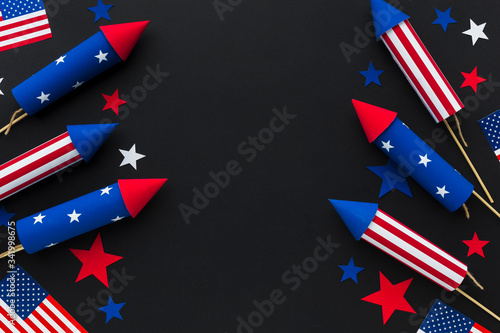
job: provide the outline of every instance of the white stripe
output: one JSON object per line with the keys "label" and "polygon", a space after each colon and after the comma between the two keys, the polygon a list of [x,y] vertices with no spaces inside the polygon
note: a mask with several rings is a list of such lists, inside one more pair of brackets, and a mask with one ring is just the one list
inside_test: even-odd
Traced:
{"label": "white stripe", "polygon": [[409,29],[406,20],[398,24],[414,47],[421,60],[422,60],[434,79],[441,89],[449,101],[452,105],[455,111],[459,111],[461,108],[450,90],[432,63],[431,59],[429,59],[430,55],[428,56],[425,51],[421,46],[412,33]]}
{"label": "white stripe", "polygon": [[8,36],[15,33],[23,31],[40,26],[47,24],[48,24],[48,19],[43,19],[45,20],[42,20],[30,23],[20,26],[2,31],[0,31],[0,37]]}
{"label": "white stripe", "polygon": [[0,43],[0,47],[7,46],[5,45],[10,45],[22,42],[23,41],[38,37],[45,35],[50,35],[51,33],[50,27],[46,29],[35,32],[22,36],[14,38],[1,42]]}
{"label": "white stripe", "polygon": [[[2,315],[0,315],[0,321],[5,325],[13,332],[19,333],[20,332],[15,326],[11,324],[10,320],[6,318]],[[1,298],[0,301],[0,305],[8,314],[10,310],[10,308]]]}
{"label": "white stripe", "polygon": [[[18,324],[26,331],[31,333],[35,333],[35,331],[26,323],[23,320],[20,316],[16,314],[16,324]],[[0,305],[8,312],[9,312],[7,304],[2,300],[1,299],[2,304]]]}
{"label": "white stripe", "polygon": [[37,307],[34,312],[36,312],[42,316],[47,322],[47,323],[51,325],[51,330],[52,332],[54,328],[56,331],[57,332],[64,332],[64,329],[59,326],[50,316],[50,315],[45,312],[42,308],[38,307]]}
{"label": "white stripe", "polygon": [[30,319],[36,327],[44,332],[49,333],[51,333],[51,331],[42,324],[32,313],[26,318],[29,319]]}
{"label": "white stripe", "polygon": [[[52,170],[54,170],[43,179],[59,171],[58,167],[65,162],[76,156],[80,156],[77,150],[73,148],[73,150],[60,157],[49,162],[36,169],[17,178],[11,182],[1,187],[0,188],[0,195],[2,195],[16,187],[23,185],[38,176],[45,172]],[[30,184],[25,184],[27,186],[31,185],[37,182]],[[25,188],[23,186],[20,190]],[[75,161],[73,164],[79,161]],[[41,179],[36,182],[41,180]]]}
{"label": "white stripe", "polygon": [[[428,82],[403,45],[393,30],[392,28],[386,32],[387,37],[391,40],[395,47],[399,52],[401,56],[415,77],[415,79],[419,82],[433,104],[436,108],[438,113],[444,118],[447,118],[449,115],[430,86]],[[429,110],[432,115],[432,111],[430,108]]]}
{"label": "white stripe", "polygon": [[42,16],[46,14],[45,10],[44,9],[33,13],[31,13],[17,17],[5,20],[0,22],[0,29],[2,25],[5,25],[19,22],[25,20]]}
{"label": "white stripe", "polygon": [[466,271],[468,270],[468,267],[463,263],[430,242],[429,241],[413,231],[403,227],[400,223],[391,218],[384,214],[377,211],[376,216],[377,216],[388,223],[418,242],[422,244],[426,247],[440,256],[451,262],[456,265],[463,270]]}
{"label": "white stripe", "polygon": [[420,329],[416,332],[419,333],[426,333],[422,330]]}
{"label": "white stripe", "polygon": [[494,151],[495,155],[498,156],[500,155],[500,149],[498,149]]}
{"label": "white stripe", "polygon": [[441,273],[459,284],[461,283],[464,277],[463,277],[428,255],[405,241],[379,225],[374,223],[371,223],[369,229],[371,230],[393,244],[406,252],[410,255],[418,259],[423,262],[432,267],[437,271]]}
{"label": "white stripe", "polygon": [[60,312],[59,311],[48,299],[45,299],[43,303],[51,310],[53,314],[54,314],[73,332],[80,332],[80,330],[75,327],[67,318],[67,317]]}
{"label": "white stripe", "polygon": [[478,329],[474,327],[473,326],[470,332],[471,333],[484,333],[483,331]]}
{"label": "white stripe", "polygon": [[414,264],[390,249],[386,247],[370,237],[365,234],[361,238],[368,242],[405,264],[416,271],[432,280],[441,286],[449,291],[455,290],[451,286],[437,278],[435,276],[424,270],[420,267]]}

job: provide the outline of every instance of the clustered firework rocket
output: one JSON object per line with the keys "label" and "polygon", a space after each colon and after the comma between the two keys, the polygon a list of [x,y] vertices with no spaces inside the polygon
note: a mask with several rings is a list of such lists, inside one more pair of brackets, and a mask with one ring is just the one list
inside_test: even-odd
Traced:
{"label": "clustered firework rocket", "polygon": [[111,133],[117,124],[92,124],[88,125],[69,125],[66,132],[7,162],[0,166],[0,201],[41,180],[82,160],[89,161]]}
{"label": "clustered firework rocket", "polygon": [[83,196],[35,214],[17,221],[17,231],[22,247],[29,253],[33,253],[100,227],[130,216],[135,217],[157,192],[167,179],[121,179],[116,183]]}

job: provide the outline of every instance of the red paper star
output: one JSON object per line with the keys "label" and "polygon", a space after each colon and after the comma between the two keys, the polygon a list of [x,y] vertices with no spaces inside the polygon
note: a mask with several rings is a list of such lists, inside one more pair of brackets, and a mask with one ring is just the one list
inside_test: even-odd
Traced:
{"label": "red paper star", "polygon": [[374,293],[361,299],[365,301],[380,305],[382,306],[383,322],[385,324],[391,316],[395,310],[399,310],[412,313],[416,313],[404,297],[404,295],[410,284],[412,279],[407,280],[394,285],[379,271],[380,279],[380,284],[381,288],[380,291]]}
{"label": "red paper star", "polygon": [[108,287],[108,280],[106,267],[123,258],[122,257],[110,254],[104,252],[100,234],[100,232],[89,250],[71,249],[69,250],[81,261],[83,265],[75,282],[77,282],[91,275],[93,275],[100,281]]}
{"label": "red paper star", "polygon": [[487,243],[488,245],[489,241],[483,241],[479,240],[476,232],[475,232],[472,240],[463,240],[464,243],[469,247],[469,251],[468,252],[467,257],[475,253],[476,253],[483,257],[484,258],[483,248]]}
{"label": "red paper star", "polygon": [[126,101],[119,98],[118,93],[118,88],[111,96],[104,94],[101,95],[106,99],[106,104],[103,110],[112,109],[118,116],[118,110],[120,105],[128,103]]}
{"label": "red paper star", "polygon": [[465,80],[462,85],[461,88],[468,86],[469,86],[475,91],[473,92],[477,92],[477,87],[478,83],[485,81],[487,80],[485,79],[477,76],[477,65],[471,73],[467,73],[461,72],[465,79]]}

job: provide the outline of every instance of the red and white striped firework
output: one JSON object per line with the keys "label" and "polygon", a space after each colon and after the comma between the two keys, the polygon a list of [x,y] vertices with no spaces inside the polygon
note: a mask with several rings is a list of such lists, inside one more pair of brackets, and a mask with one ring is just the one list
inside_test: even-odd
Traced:
{"label": "red and white striped firework", "polygon": [[0,201],[41,180],[65,168],[82,160],[88,162],[113,130],[117,124],[106,124],[104,125],[75,125],[67,126],[68,131],[21,155],[7,162],[0,166]]}
{"label": "red and white striped firework", "polygon": [[440,122],[462,109],[464,106],[436,63],[431,56],[419,37],[416,33],[408,20],[408,16],[382,0],[372,0],[371,2],[377,39],[381,38],[384,43],[410,83],[436,122]]}

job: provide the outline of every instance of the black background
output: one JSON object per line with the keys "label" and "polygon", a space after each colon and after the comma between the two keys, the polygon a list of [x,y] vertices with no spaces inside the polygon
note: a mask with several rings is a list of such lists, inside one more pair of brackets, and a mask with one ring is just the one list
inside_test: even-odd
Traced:
{"label": "black background", "polygon": [[[258,0],[232,1],[232,11],[226,11],[221,20],[211,0],[120,1],[109,11],[113,23],[152,20],[129,59],[45,110],[15,125],[10,135],[0,137],[0,158],[4,162],[65,131],[65,125],[112,121],[120,124],[91,162],[45,180],[2,202],[16,220],[110,184],[121,178],[169,177],[168,181],[138,217],[100,229],[105,252],[125,257],[107,268],[110,280],[121,271],[134,278],[123,283],[114,281],[113,301],[127,304],[120,310],[124,321],[114,318],[106,325],[104,312],[90,310],[87,300],[93,297],[99,307],[107,304],[107,288],[92,276],[75,283],[81,264],[68,248],[89,249],[98,230],[33,255],[19,253],[15,259],[90,332],[237,332],[238,316],[247,320],[257,308],[252,302],[267,300],[275,289],[283,291],[282,303],[252,329],[256,332],[416,332],[432,303],[438,297],[491,330],[498,331],[499,323],[462,297],[447,292],[368,244],[354,241],[327,199],[332,198],[380,203],[379,207],[468,264],[487,291],[482,291],[464,282],[466,291],[498,313],[499,235],[500,221],[474,197],[467,202],[472,218],[467,222],[461,210],[451,214],[410,179],[413,199],[397,191],[378,199],[381,180],[365,167],[386,164],[386,156],[367,142],[351,103],[352,97],[398,112],[400,118],[425,140],[440,137],[435,149],[483,193],[455,144],[432,119],[382,43],[375,42],[373,36],[363,38],[355,29],[370,28],[371,14],[369,0],[336,1]],[[469,86],[461,89],[463,71],[469,73],[478,65],[478,75],[500,83],[498,60],[500,28],[497,23],[498,1],[482,1],[400,0],[400,8],[411,17],[411,23],[466,106],[460,113],[470,156],[494,198],[500,201],[499,164],[476,121],[499,108],[500,86],[480,84],[476,95]],[[95,1],[45,0],[54,38],[0,54],[1,100],[0,122],[6,124],[17,107],[10,89],[99,30],[98,25],[109,24],[103,19],[94,24],[94,14],[85,8],[97,5]],[[394,284],[414,278],[405,296],[417,314],[396,311],[384,326],[379,306],[360,299],[379,290],[379,270]],[[242,171],[187,223],[178,208],[182,203],[193,207],[194,188],[201,189],[212,180],[208,173],[222,171],[232,159],[238,162]],[[315,252],[318,237],[341,245],[294,290],[281,276]],[[249,155],[238,153],[238,146],[270,125],[274,109],[284,110],[297,116],[248,162]],[[112,94],[116,89],[131,96],[129,106],[121,106],[119,118],[111,110],[101,111],[106,103],[100,94]],[[170,74],[146,96],[140,95],[144,77],[155,67]],[[129,165],[119,168],[122,158],[119,149],[130,149],[135,142],[138,152],[146,155],[135,170]],[[492,241],[484,249],[485,257],[467,255],[468,248],[461,240],[471,239],[476,230],[480,239]],[[484,31],[489,38],[472,45],[470,37],[461,33],[469,28],[469,18],[479,24],[488,22]],[[358,71],[367,70],[370,61],[385,72],[380,76],[381,84],[364,87],[365,79]],[[364,268],[355,284],[351,279],[340,283],[343,272],[337,265],[347,265],[353,255],[355,264]],[[451,15],[458,23],[449,25],[446,34],[440,26],[430,24],[437,18],[434,8],[444,11],[453,5]],[[341,42],[357,47],[359,52],[347,57],[341,52]],[[8,246],[4,228],[0,246]]]}

